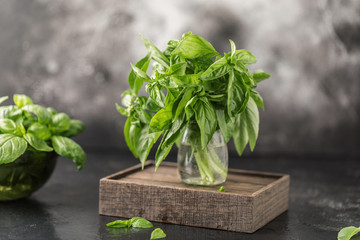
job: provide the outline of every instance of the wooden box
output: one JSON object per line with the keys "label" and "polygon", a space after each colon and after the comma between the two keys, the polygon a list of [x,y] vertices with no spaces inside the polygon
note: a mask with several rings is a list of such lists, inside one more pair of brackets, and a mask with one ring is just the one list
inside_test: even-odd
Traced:
{"label": "wooden box", "polygon": [[151,221],[170,223],[192,226],[234,231],[252,233],[263,226],[288,209],[289,187],[290,180],[289,175],[229,169],[227,181],[223,185],[227,192],[218,192],[219,186],[208,187],[192,186],[182,183],[179,177],[176,164],[163,162],[156,172],[154,172],[154,162],[148,161],[144,170],[138,165],[104,178],[100,179],[99,214],[129,218],[137,216],[143,217]]}

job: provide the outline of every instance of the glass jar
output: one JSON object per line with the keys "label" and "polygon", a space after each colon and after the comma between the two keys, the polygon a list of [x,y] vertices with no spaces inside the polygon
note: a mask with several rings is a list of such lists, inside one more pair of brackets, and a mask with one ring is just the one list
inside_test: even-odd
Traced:
{"label": "glass jar", "polygon": [[44,185],[51,175],[55,167],[57,154],[53,151],[54,152],[43,152],[37,151],[31,148],[28,148],[25,153],[12,163],[4,164],[0,165],[0,201],[6,201],[18,199],[23,198],[28,196],[37,190]]}
{"label": "glass jar", "polygon": [[188,184],[197,185],[208,185],[208,186],[221,184],[226,181],[228,166],[228,152],[227,145],[220,130],[216,131],[206,148],[202,150],[201,143],[201,139],[200,130],[196,124],[189,124],[189,127],[185,131],[180,142],[177,160],[178,168],[180,175],[182,181]]}

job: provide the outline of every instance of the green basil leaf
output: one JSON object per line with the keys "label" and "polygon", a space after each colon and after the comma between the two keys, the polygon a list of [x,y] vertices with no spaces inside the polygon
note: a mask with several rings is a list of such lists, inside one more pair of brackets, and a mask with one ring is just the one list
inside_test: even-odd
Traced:
{"label": "green basil leaf", "polygon": [[[171,40],[168,42],[168,46],[167,48],[164,52],[164,55],[169,58],[170,58],[172,52],[177,46],[179,42],[179,40]],[[171,61],[171,58],[170,60],[171,64],[173,64],[175,63]]]}
{"label": "green basil leaf", "polygon": [[162,108],[160,107],[150,98],[148,98],[146,103],[145,106],[146,109],[152,111],[152,112],[156,112],[160,110]]}
{"label": "green basil leaf", "polygon": [[223,77],[222,79],[218,79],[215,81],[202,81],[203,87],[206,91],[213,92],[222,92],[227,89],[227,81],[229,80],[226,80],[226,84]]}
{"label": "green basil leaf", "polygon": [[145,124],[149,124],[151,120],[151,118],[150,114],[145,111],[142,106],[137,106],[134,108],[137,116],[140,121]]}
{"label": "green basil leaf", "polygon": [[172,91],[169,90],[171,89],[166,89],[168,90],[167,95],[165,99],[165,106],[173,105],[173,104],[177,98],[178,96],[181,92],[180,90],[176,90],[176,89]]}
{"label": "green basil leaf", "polygon": [[172,122],[174,122],[176,118],[175,115],[176,115],[176,111],[180,102],[181,102],[181,100],[186,90],[184,87],[179,94],[177,96],[172,105],[173,105],[172,108],[172,114],[173,118]]}
{"label": "green basil leaf", "polygon": [[170,89],[177,88],[179,87],[177,83],[173,80],[172,76],[166,76],[160,79],[158,79],[157,84],[161,84],[159,85],[166,89]]}
{"label": "green basil leaf", "polygon": [[[170,60],[170,64],[172,64],[169,66],[182,62],[186,61],[184,60],[186,59],[179,57],[181,56],[175,55],[169,55]],[[188,68],[187,67],[186,71],[190,70]]]}
{"label": "green basil leaf", "polygon": [[26,151],[27,147],[27,143],[23,138],[9,134],[0,134],[0,164],[6,164],[14,161],[18,158]]}
{"label": "green basil leaf", "polygon": [[155,172],[159,166],[164,159],[166,158],[170,151],[173,145],[174,144],[169,145],[166,147],[163,146],[164,142],[169,131],[170,130],[166,130],[164,133],[161,143],[159,145],[155,155]]}
{"label": "green basil leaf", "polygon": [[17,107],[17,106],[10,105],[8,106],[1,106],[0,109],[0,119],[3,118],[8,118],[14,120],[15,120],[20,116],[22,115],[22,110]]}
{"label": "green basil leaf", "polygon": [[42,139],[31,133],[25,133],[27,134],[23,135],[24,139],[35,149],[39,151],[44,151],[49,152],[53,151],[53,148],[49,147],[46,142]]}
{"label": "green basil leaf", "polygon": [[136,155],[135,157],[139,157],[139,152],[137,152],[137,146],[141,132],[141,129],[140,124],[134,117],[133,121],[130,126],[130,131],[129,133],[131,142],[135,149]]}
{"label": "green basil leaf", "polygon": [[8,99],[8,96],[2,96],[4,97],[0,97],[0,104],[1,104]]}
{"label": "green basil leaf", "polygon": [[230,39],[229,39],[231,46],[231,57],[233,57],[235,53],[236,49],[236,46],[234,42]]}
{"label": "green basil leaf", "polygon": [[[257,85],[252,76],[253,75],[250,75],[248,71],[246,72],[240,72],[240,74],[244,83],[248,86],[252,87],[250,88],[255,88]],[[238,74],[237,72],[236,74]],[[235,68],[236,70],[236,67]]]}
{"label": "green basil leaf", "polygon": [[141,37],[143,42],[149,53],[151,58],[160,64],[164,67],[167,68],[169,68],[169,61],[165,55],[155,46],[148,40],[145,38],[140,34],[140,38]]}
{"label": "green basil leaf", "polygon": [[257,105],[258,106],[264,110],[264,105],[263,100],[260,94],[256,91],[252,89],[250,89],[250,95],[253,100],[254,100]]}
{"label": "green basil leaf", "polygon": [[[202,56],[197,58],[192,59],[188,59],[188,60],[192,65],[192,67],[189,63],[189,67],[187,69],[187,74],[193,73],[198,73],[206,71],[214,62],[212,59],[207,57]],[[190,71],[190,69],[193,69],[193,71]],[[221,57],[220,54],[219,56]]]}
{"label": "green basil leaf", "polygon": [[129,227],[129,225],[130,221],[128,220],[117,220],[106,224],[107,227],[121,228],[125,228]]}
{"label": "green basil leaf", "polygon": [[57,113],[57,112],[54,108],[50,107],[49,107],[47,108],[46,108],[48,112],[52,115],[58,114]]}
{"label": "green basil leaf", "polygon": [[214,95],[206,94],[207,97],[209,101],[214,102],[223,102],[225,100],[226,96],[225,94],[220,94]]}
{"label": "green basil leaf", "polygon": [[122,228],[128,228],[132,227],[137,228],[151,228],[153,227],[152,223],[145,219],[140,217],[133,217],[132,219],[126,220],[118,220],[111,222],[107,224],[106,223],[107,227]]}
{"label": "green basil leaf", "polygon": [[260,69],[256,70],[255,72],[253,72],[252,76],[255,82],[258,83],[270,77],[272,75],[267,74],[267,73]]}
{"label": "green basil leaf", "polygon": [[350,240],[353,236],[359,232],[360,232],[360,227],[358,228],[357,228],[353,226],[348,226],[350,227],[346,227],[340,230],[338,234],[338,240]]}
{"label": "green basil leaf", "polygon": [[167,68],[166,68],[157,62],[154,62],[152,66],[152,77],[153,77],[152,81],[156,81],[158,79],[163,78],[161,77],[166,76]]}
{"label": "green basil leaf", "polygon": [[165,148],[171,145],[172,146],[178,138],[182,136],[184,132],[187,127],[188,123],[189,122],[185,121],[185,113],[183,110],[182,112],[178,118],[176,118],[174,122],[173,122],[166,135],[163,142],[162,147]]}
{"label": "green basil leaf", "polygon": [[239,156],[241,156],[249,140],[247,131],[247,127],[244,115],[245,115],[244,111],[243,113],[239,114],[236,117],[236,119],[233,137],[235,147]]}
{"label": "green basil leaf", "polygon": [[239,62],[245,65],[248,65],[256,63],[257,60],[255,56],[254,56],[248,51],[244,49],[239,49],[241,50],[236,50],[234,54],[231,57],[231,59],[232,63],[237,64],[235,63]]}
{"label": "green basil leaf", "polygon": [[169,104],[155,114],[152,118],[150,122],[149,133],[157,132],[161,132],[162,131],[171,124],[172,120],[172,104]]}
{"label": "green basil leaf", "polygon": [[139,106],[144,107],[146,104],[148,100],[148,98],[144,96],[138,96],[136,99],[137,102]]}
{"label": "green basil leaf", "polygon": [[159,87],[158,83],[152,83],[154,84],[149,84],[148,87],[149,96],[159,107],[163,108],[164,106],[164,105],[161,92]]}
{"label": "green basil leaf", "polygon": [[225,192],[225,188],[222,186],[221,186],[218,191],[219,192]]}
{"label": "green basil leaf", "polygon": [[133,217],[133,218],[129,220],[131,225],[131,227],[138,228],[152,228],[153,226],[153,224],[147,220],[143,218],[139,217]]}
{"label": "green basil leaf", "polygon": [[151,240],[159,239],[167,237],[166,236],[166,235],[162,229],[158,228],[156,228],[151,234]]}
{"label": "green basil leaf", "polygon": [[193,107],[196,103],[198,101],[198,97],[196,96],[195,96],[191,98],[187,103],[185,107],[186,119],[188,121],[190,120],[194,113]]}
{"label": "green basil leaf", "polygon": [[[143,79],[136,76],[134,70],[131,70],[128,77],[128,80],[130,88],[132,89],[135,95],[137,95],[143,84]],[[147,70],[151,59],[150,58],[148,54],[147,56],[146,56],[135,64],[136,67],[140,69],[144,72],[148,71]]]}
{"label": "green basil leaf", "polygon": [[0,119],[0,132],[7,133],[14,133],[12,134],[16,133],[17,128],[16,124],[13,120],[9,119]]}
{"label": "green basil leaf", "polygon": [[219,127],[221,131],[226,142],[228,142],[231,138],[234,132],[234,124],[232,121],[226,122],[225,113],[225,111],[224,110],[217,109],[216,112],[217,119]]}
{"label": "green basil leaf", "polygon": [[259,127],[259,114],[257,106],[255,102],[252,98],[250,98],[245,111],[244,110],[246,120],[247,130],[249,138],[249,145],[252,152],[254,149],[258,135]]}
{"label": "green basil leaf", "polygon": [[236,64],[233,66],[235,70],[241,73],[248,73],[249,71],[248,69],[242,62],[238,61],[234,63]]}
{"label": "green basil leaf", "polygon": [[128,117],[129,115],[127,111],[125,111],[127,110],[123,108],[116,103],[115,102],[115,106],[118,112],[122,115]]}
{"label": "green basil leaf", "polygon": [[47,126],[44,125],[37,122],[34,123],[33,122],[27,130],[27,132],[33,134],[38,137],[44,140],[48,140],[52,135],[50,130],[49,130]]}
{"label": "green basil leaf", "polygon": [[206,148],[216,130],[217,125],[216,114],[214,108],[211,104],[207,99],[208,98],[202,98],[198,100],[194,106],[195,118],[198,125],[200,129],[201,137],[201,145],[203,149]]}
{"label": "green basil leaf", "polygon": [[241,78],[241,75],[238,75],[233,72],[235,71],[231,71],[229,76],[228,91],[227,89],[228,93],[227,103],[228,113],[230,117],[233,117],[244,110],[249,99],[249,94],[248,90],[244,85],[240,78]]}
{"label": "green basil leaf", "polygon": [[234,135],[234,140],[235,146],[239,155],[241,155],[246,145],[248,141],[250,148],[252,152],[255,147],[258,135],[259,127],[259,114],[257,106],[254,100],[250,98],[246,107],[245,111],[238,115],[236,122],[236,125]]}
{"label": "green basil leaf", "polygon": [[173,75],[170,77],[177,85],[182,86],[187,86],[198,85],[200,83],[199,76],[198,74],[190,74],[186,75],[180,76],[176,75]]}
{"label": "green basil leaf", "polygon": [[125,140],[130,150],[137,159],[138,155],[136,148],[136,143],[135,141],[137,136],[140,131],[140,129],[134,124],[132,124],[132,117],[129,117],[125,123],[124,130],[124,132]]}
{"label": "green basil leaf", "polygon": [[70,120],[70,126],[66,131],[61,133],[62,136],[69,137],[73,137],[77,135],[85,130],[85,126],[83,122],[79,120],[73,119],[75,120]]}
{"label": "green basil leaf", "polygon": [[27,115],[32,117],[28,118],[27,117],[23,119],[24,118],[18,118],[15,120],[19,121],[17,120],[21,119],[23,125],[27,130],[32,124],[37,123],[38,123],[36,118],[34,117],[30,114]]}
{"label": "green basil leaf", "polygon": [[32,105],[27,105],[22,108],[24,110],[31,113],[35,114],[37,117],[39,122],[45,124],[51,123],[50,122],[52,117],[48,110],[45,108],[39,105],[34,104]]}
{"label": "green basil leaf", "polygon": [[51,138],[53,147],[56,153],[62,156],[73,160],[73,162],[77,165],[77,169],[80,170],[83,168],[86,163],[86,155],[82,148],[75,142],[69,138],[60,136],[54,136]]}
{"label": "green basil leaf", "polygon": [[193,93],[195,89],[196,88],[188,88],[184,93],[181,100],[177,106],[175,115],[173,119],[174,122],[183,111],[184,113],[184,109],[185,107],[192,97]]}
{"label": "green basil leaf", "polygon": [[178,63],[171,65],[167,73],[169,75],[185,75],[186,67],[187,67],[187,63],[185,62],[182,62]]}
{"label": "green basil leaf", "polygon": [[123,92],[121,96],[122,96],[121,103],[123,106],[127,107],[131,106],[132,102],[132,100],[131,91],[130,91],[126,90],[128,91]]}
{"label": "green basil leaf", "polygon": [[142,169],[144,169],[144,166],[151,149],[154,144],[158,139],[161,134],[161,132],[152,133],[148,133],[149,129],[149,125],[145,125],[141,130],[138,136],[139,136],[138,140],[136,144],[137,152],[139,156],[140,161],[142,165]]}
{"label": "green basil leaf", "polygon": [[60,133],[65,131],[70,127],[71,123],[70,119],[68,115],[64,113],[58,113],[52,116],[52,129],[54,132],[55,133]]}
{"label": "green basil leaf", "polygon": [[152,79],[143,71],[139,68],[131,64],[132,68],[132,69],[137,77],[142,79],[143,81],[148,82]]}
{"label": "green basil leaf", "polygon": [[206,81],[213,80],[221,77],[227,74],[231,69],[230,65],[228,65],[227,60],[225,57],[223,57],[221,58],[215,62],[203,73],[202,74],[200,78],[201,80]]}
{"label": "green basil leaf", "polygon": [[19,118],[16,120],[16,124],[17,128],[15,136],[16,135],[21,136],[25,134],[26,132],[26,130],[23,123],[24,123],[24,119],[23,118]]}
{"label": "green basil leaf", "polygon": [[194,34],[186,36],[184,39],[182,39],[178,45],[172,53],[172,55],[177,55],[184,58],[188,59],[192,59],[200,57],[206,57],[210,58],[215,56],[219,54],[211,44],[203,38],[197,35]]}
{"label": "green basil leaf", "polygon": [[32,105],[33,103],[33,102],[30,97],[29,97],[25,95],[18,94],[14,94],[13,99],[15,104],[20,108],[21,108],[27,105]]}

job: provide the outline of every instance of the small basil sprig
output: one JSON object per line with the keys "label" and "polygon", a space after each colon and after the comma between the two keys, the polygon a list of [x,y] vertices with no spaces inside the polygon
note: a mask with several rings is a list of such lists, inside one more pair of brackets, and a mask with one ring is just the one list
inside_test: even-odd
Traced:
{"label": "small basil sprig", "polygon": [[[357,228],[353,226],[348,226],[350,227],[346,227],[340,230],[338,234],[338,240],[348,240],[352,239],[352,237],[358,233],[359,231],[360,233],[360,227],[358,228]],[[359,238],[360,240],[360,237]]]}
{"label": "small basil sprig", "polygon": [[[260,69],[251,73],[247,66],[256,63],[257,59],[248,51],[244,49],[236,49],[235,43],[230,39],[230,52],[220,55],[211,44],[203,38],[190,32],[183,34],[181,39],[169,41],[166,49],[162,51],[141,35],[141,37],[149,54],[133,65],[128,78],[130,88],[122,94],[122,107],[116,104],[118,112],[127,117],[124,129],[125,140],[129,148],[135,157],[139,158],[143,167],[151,149],[161,136],[161,140],[155,155],[156,169],[168,154],[173,144],[177,142],[189,124],[197,124],[200,130],[200,145],[204,150],[211,139],[215,131],[220,129],[227,143],[232,137],[237,151],[240,156],[248,144],[252,152],[257,140],[259,129],[259,116],[258,107],[264,109],[264,104],[261,96],[255,89],[260,82],[271,76]],[[149,96],[138,96],[139,91],[144,84]],[[147,74],[150,61],[154,61],[151,76]]]}
{"label": "small basil sprig", "polygon": [[[133,217],[133,218],[126,220],[118,220],[105,224],[108,226],[106,227],[115,228],[152,228],[153,226],[153,224],[147,220],[143,218],[139,217]],[[162,229],[158,228],[152,231],[150,240],[165,238],[166,236]]]}
{"label": "small basil sprig", "polygon": [[143,218],[139,217],[134,217],[128,220],[118,220],[111,222],[106,225],[109,227],[122,228],[126,227],[127,228],[133,227],[136,228],[152,228],[153,226],[153,224],[147,220]]}
{"label": "small basil sprig", "polygon": [[[1,106],[0,109],[0,165],[10,163],[14,161],[22,155],[29,148],[34,149],[38,151],[49,152],[55,151],[59,155],[72,159],[77,166],[78,170],[82,169],[86,162],[86,154],[80,146],[70,138],[84,131],[85,127],[83,123],[79,120],[71,120],[67,114],[63,113],[57,113],[55,109],[51,108],[46,108],[42,106],[34,104],[31,98],[25,95],[15,94],[13,98],[15,105]],[[0,104],[9,98],[7,97],[0,97]]]}

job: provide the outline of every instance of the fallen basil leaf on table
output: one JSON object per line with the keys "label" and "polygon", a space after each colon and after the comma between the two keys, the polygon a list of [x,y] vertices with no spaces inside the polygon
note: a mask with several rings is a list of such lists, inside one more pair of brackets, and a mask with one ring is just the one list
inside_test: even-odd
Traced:
{"label": "fallen basil leaf on table", "polygon": [[105,225],[109,226],[107,227],[121,228],[130,227],[129,224],[129,220],[117,220],[112,222],[111,222]]}
{"label": "fallen basil leaf on table", "polygon": [[219,192],[225,192],[225,188],[222,186],[221,186],[218,191]]}
{"label": "fallen basil leaf on table", "polygon": [[151,238],[151,240],[165,238],[166,236],[166,235],[162,229],[158,228],[157,228],[152,232],[151,236],[150,240]]}
{"label": "fallen basil leaf on table", "polygon": [[129,220],[130,222],[130,226],[136,228],[152,228],[153,226],[153,224],[147,220],[143,218],[139,217],[135,217]]}
{"label": "fallen basil leaf on table", "polygon": [[338,240],[350,240],[353,236],[359,232],[360,232],[360,227],[358,228],[357,228],[353,226],[348,226],[350,227],[346,227],[340,230],[338,234]]}
{"label": "fallen basil leaf on table", "polygon": [[139,217],[134,217],[128,220],[118,220],[111,222],[107,224],[105,224],[109,227],[122,228],[126,227],[128,228],[132,227],[137,228],[152,228],[153,226],[153,224],[147,220],[143,218]]}

